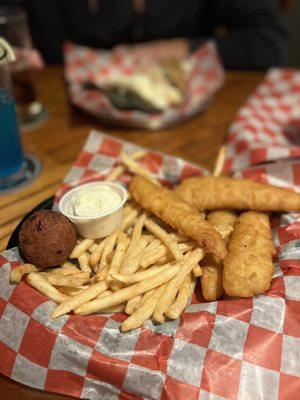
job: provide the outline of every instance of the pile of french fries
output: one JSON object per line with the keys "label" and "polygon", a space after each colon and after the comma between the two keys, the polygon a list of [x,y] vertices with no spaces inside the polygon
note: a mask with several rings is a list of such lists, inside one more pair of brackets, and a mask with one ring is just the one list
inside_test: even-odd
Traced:
{"label": "pile of french fries", "polygon": [[[27,281],[30,285],[58,304],[52,313],[52,318],[56,318],[72,311],[76,314],[81,315],[125,312],[129,316],[121,325],[120,330],[124,332],[140,327],[150,318],[161,324],[167,318],[175,319],[179,317],[189,302],[202,271],[199,262],[205,255],[205,251],[194,241],[181,235],[163,222],[152,216],[129,199],[124,208],[123,222],[119,230],[101,240],[80,238],[72,252],[68,261],[57,267],[42,270],[31,264],[24,264],[12,270],[10,276],[10,283],[19,283],[23,275],[28,274]],[[124,153],[121,154],[122,165],[115,167],[105,180],[114,181],[127,170],[134,174],[140,175],[159,185],[149,172],[140,166],[136,161],[144,157],[145,152],[141,151],[130,156]]]}
{"label": "pile of french fries", "polygon": [[121,228],[102,240],[84,239],[79,239],[70,256],[70,260],[56,268],[46,269],[42,271],[32,264],[24,264],[11,271],[10,283],[18,283],[24,274],[28,274],[27,280],[30,285],[58,304],[52,315],[53,319],[72,311],[76,314],[83,315],[94,313],[114,313],[125,312],[129,317],[120,325],[123,332],[142,326],[146,320],[152,317],[157,322],[163,322],[166,317],[174,319],[178,318],[185,308],[194,290],[197,279],[202,273],[198,263],[204,257],[205,253],[196,243],[167,228],[161,222],[150,217],[133,202],[129,202],[124,209],[124,218]]}

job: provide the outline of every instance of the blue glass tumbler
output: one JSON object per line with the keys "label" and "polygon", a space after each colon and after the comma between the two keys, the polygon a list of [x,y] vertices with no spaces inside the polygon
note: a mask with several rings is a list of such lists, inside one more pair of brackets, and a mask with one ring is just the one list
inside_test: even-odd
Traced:
{"label": "blue glass tumbler", "polygon": [[0,190],[6,189],[14,186],[19,183],[24,179],[26,172],[26,163],[21,145],[19,129],[12,89],[11,79],[9,70],[8,59],[8,53],[7,48],[3,46],[1,41],[0,46]]}

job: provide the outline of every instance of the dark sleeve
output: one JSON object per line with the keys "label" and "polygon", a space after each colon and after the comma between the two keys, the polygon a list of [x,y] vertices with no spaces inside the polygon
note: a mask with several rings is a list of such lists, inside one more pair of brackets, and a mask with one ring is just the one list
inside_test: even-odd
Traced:
{"label": "dark sleeve", "polygon": [[59,4],[59,0],[44,1],[38,0],[0,0],[0,5],[19,6],[25,10],[27,14],[33,45],[36,48],[40,51],[46,63],[60,63],[62,60],[62,44],[64,32],[63,31],[63,19]]}
{"label": "dark sleeve", "polygon": [[62,46],[64,34],[63,19],[59,4],[59,0],[44,1],[36,0],[27,0],[27,9],[29,22],[34,45],[41,53],[46,63],[62,63]]}
{"label": "dark sleeve", "polygon": [[[217,0],[215,3],[215,11],[216,25],[223,26],[227,29],[228,34],[224,36],[215,37],[218,49],[226,68],[233,69],[243,69],[264,70],[272,66],[280,66],[285,65],[288,36],[282,13],[278,5],[278,0]],[[191,46],[195,47],[195,41],[194,39]]]}

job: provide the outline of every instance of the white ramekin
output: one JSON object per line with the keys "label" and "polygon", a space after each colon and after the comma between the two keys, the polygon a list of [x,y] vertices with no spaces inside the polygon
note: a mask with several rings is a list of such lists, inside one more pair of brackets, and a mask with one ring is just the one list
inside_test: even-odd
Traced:
{"label": "white ramekin", "polygon": [[[127,199],[127,191],[119,184],[111,182],[93,182],[81,185],[65,193],[60,200],[58,205],[59,211],[69,219],[75,226],[79,234],[85,238],[96,239],[105,237],[119,228],[122,222],[124,205]],[[67,209],[67,206],[72,197],[83,189],[90,188],[100,188],[104,186],[110,188],[121,196],[121,203],[116,207],[100,216],[90,217],[81,217],[70,214]]]}

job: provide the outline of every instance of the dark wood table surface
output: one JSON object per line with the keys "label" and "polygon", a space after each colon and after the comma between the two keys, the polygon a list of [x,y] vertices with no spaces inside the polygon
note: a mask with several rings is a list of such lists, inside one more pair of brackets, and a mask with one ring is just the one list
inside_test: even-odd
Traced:
{"label": "dark wood table surface", "polygon": [[[62,68],[57,66],[52,66],[46,68],[37,75],[35,81],[38,97],[47,107],[50,113],[49,119],[39,128],[22,134],[22,140],[25,150],[38,156],[42,163],[42,172],[39,178],[32,184],[20,192],[0,197],[0,252],[5,248],[10,235],[24,214],[42,201],[55,193],[75,158],[80,151],[91,129],[98,129],[126,140],[173,155],[178,156],[199,164],[211,170],[219,149],[225,140],[227,130],[238,109],[255,87],[263,79],[263,74],[256,72],[228,72],[225,85],[216,95],[214,100],[210,107],[202,114],[187,120],[169,129],[156,131],[115,129],[105,126],[99,121],[70,106],[67,97]],[[0,375],[0,399],[13,400],[67,399],[69,397],[34,390],[14,382]]]}

